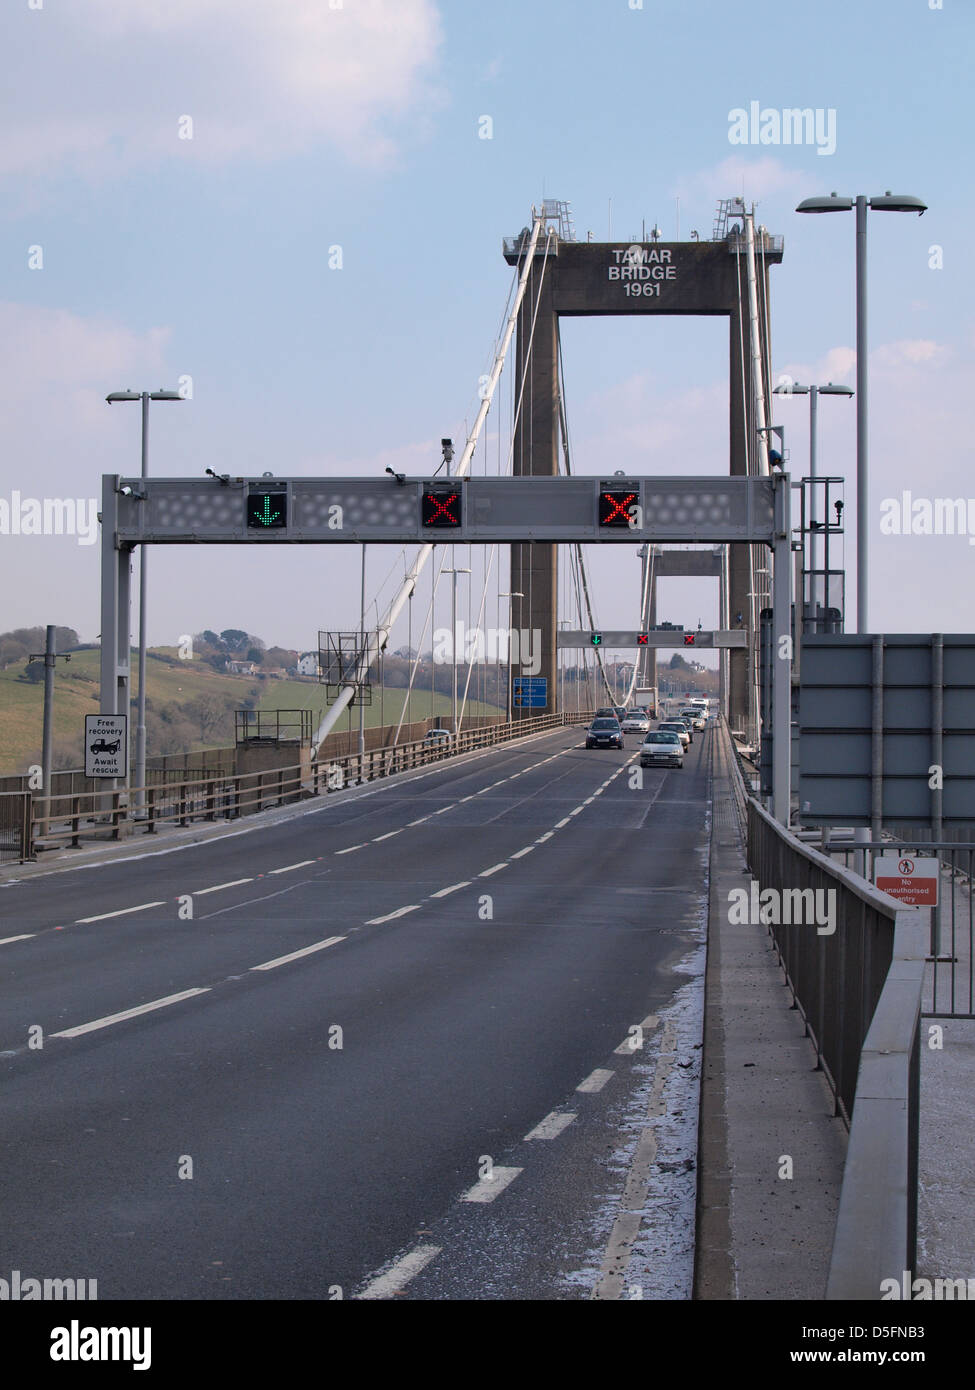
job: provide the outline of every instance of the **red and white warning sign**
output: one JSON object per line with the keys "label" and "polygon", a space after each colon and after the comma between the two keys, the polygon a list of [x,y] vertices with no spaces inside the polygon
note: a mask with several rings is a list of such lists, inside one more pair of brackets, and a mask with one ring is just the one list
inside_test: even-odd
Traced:
{"label": "red and white warning sign", "polygon": [[939,860],[932,857],[917,858],[912,856],[892,857],[880,857],[874,861],[875,886],[909,906],[920,907],[934,907],[938,904]]}

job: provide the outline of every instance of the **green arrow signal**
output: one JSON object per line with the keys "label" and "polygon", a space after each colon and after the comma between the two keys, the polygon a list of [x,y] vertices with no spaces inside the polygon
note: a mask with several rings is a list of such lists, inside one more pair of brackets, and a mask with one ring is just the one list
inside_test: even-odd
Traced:
{"label": "green arrow signal", "polygon": [[272,513],[270,510],[270,497],[265,495],[263,499],[263,511],[256,514],[254,520],[261,525],[270,526],[282,514],[276,511]]}
{"label": "green arrow signal", "polygon": [[591,643],[593,646],[597,646],[601,644],[602,639],[601,634],[597,633],[591,633]]}

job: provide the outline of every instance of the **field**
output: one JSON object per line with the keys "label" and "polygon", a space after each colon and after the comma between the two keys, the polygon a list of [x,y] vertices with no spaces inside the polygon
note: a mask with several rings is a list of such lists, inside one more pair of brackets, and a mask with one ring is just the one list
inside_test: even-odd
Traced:
{"label": "field", "polygon": [[[150,650],[147,666],[147,701],[158,706],[184,707],[200,701],[207,705],[262,709],[310,709],[318,716],[327,708],[324,687],[314,680],[294,680],[220,674],[200,661],[179,661],[175,648]],[[55,767],[83,766],[82,746],[85,715],[99,712],[99,651],[95,650],[71,652],[71,661],[58,660],[54,696],[54,721]],[[43,714],[43,681],[35,683],[22,679],[26,663],[20,662],[0,672],[0,773],[19,773],[40,760]],[[365,726],[398,722],[405,691],[388,688],[382,705],[378,685],[373,687],[373,705],[365,707]],[[405,722],[450,714],[450,696],[414,690]],[[231,744],[234,736],[223,732],[211,738],[187,738],[185,752]],[[467,715],[498,714],[496,707],[468,702]],[[344,713],[337,728],[358,727],[358,709]],[[131,654],[133,692],[137,686],[137,652]],[[153,716],[150,711],[148,754],[152,755]]]}

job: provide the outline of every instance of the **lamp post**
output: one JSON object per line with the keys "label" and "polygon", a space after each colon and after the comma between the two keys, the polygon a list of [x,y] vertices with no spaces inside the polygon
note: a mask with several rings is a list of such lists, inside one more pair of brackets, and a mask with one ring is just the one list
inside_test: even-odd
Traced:
{"label": "lamp post", "polygon": [[[147,556],[145,543],[140,548],[139,652],[139,682],[136,739],[136,811],[143,810],[145,805],[146,760],[146,625],[147,603]],[[155,392],[140,392],[125,391],[109,393],[105,398],[108,404],[141,401],[142,408],[141,455],[141,476],[144,480],[148,475],[148,422],[150,401],[179,401],[185,399],[180,393],[161,389]]]}
{"label": "lamp post", "polygon": [[[508,667],[506,697],[505,701],[506,721],[510,724],[512,718],[511,699],[511,669],[510,654],[511,648],[510,644],[511,628],[511,600],[515,597],[522,598],[526,596],[520,591],[500,592],[497,598],[509,598],[507,627],[508,635]],[[500,671],[500,654],[499,656],[499,673]]]}
{"label": "lamp post", "polygon": [[814,197],[803,200],[795,210],[801,213],[824,213],[856,209],[856,360],[857,436],[857,632],[869,632],[868,595],[868,469],[866,248],[867,210],[923,213],[928,205],[914,195],[893,195],[888,191],[883,196],[869,197],[860,194],[855,197],[839,196],[835,192],[826,197]]}

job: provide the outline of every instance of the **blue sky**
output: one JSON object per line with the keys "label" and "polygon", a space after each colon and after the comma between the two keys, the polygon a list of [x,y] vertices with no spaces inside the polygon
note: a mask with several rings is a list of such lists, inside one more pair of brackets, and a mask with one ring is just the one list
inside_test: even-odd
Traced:
{"label": "blue sky", "polygon": [[[441,435],[463,441],[511,280],[499,242],[522,227],[543,196],[569,199],[579,238],[626,240],[656,221],[665,239],[710,234],[716,198],[744,194],[769,230],[785,237],[785,261],[772,271],[772,370],[803,380],[854,382],[853,216],[798,217],[794,205],[811,193],[914,192],[930,205],[925,217],[870,215],[871,622],[876,630],[972,631],[968,537],[880,534],[880,501],[905,489],[934,498],[973,495],[969,417],[973,353],[969,80],[975,9],[961,0],[822,0],[811,6],[610,0],[342,0],[75,0],[7,1],[0,22],[5,68],[0,214],[1,496],[96,497],[101,473],[138,471],[138,410],[103,404],[108,390],[158,388],[192,377],[193,399],[152,408],[150,468],[155,474],[248,473],[422,473],[437,465]],[[727,353],[724,321],[705,319],[564,320],[568,416],[579,473],[617,466],[658,473],[727,471]],[[149,641],[173,643],[181,633],[235,625],[302,649],[316,645],[318,629],[356,626],[359,583],[349,580],[352,549],[175,548],[153,550]],[[91,639],[98,630],[98,549],[66,536],[0,536],[1,627],[57,621]],[[809,107],[835,110],[836,147],[730,144],[728,112],[757,100],[763,108]],[[616,548],[589,554],[600,623],[636,625],[636,563]],[[853,521],[854,407],[837,399],[821,406],[821,467],[849,477],[847,517]],[[703,580],[661,583],[661,616],[693,625],[715,621],[715,586]],[[780,403],[795,475],[805,472],[807,408],[799,399]],[[391,549],[369,553],[369,593],[391,595],[398,559]],[[342,270],[327,267],[332,245],[342,246]],[[28,269],[29,247],[40,247],[44,268]],[[477,138],[481,117],[492,118],[493,139]],[[178,139],[180,118],[189,115],[193,139]]]}

